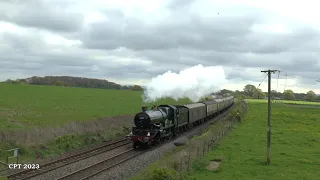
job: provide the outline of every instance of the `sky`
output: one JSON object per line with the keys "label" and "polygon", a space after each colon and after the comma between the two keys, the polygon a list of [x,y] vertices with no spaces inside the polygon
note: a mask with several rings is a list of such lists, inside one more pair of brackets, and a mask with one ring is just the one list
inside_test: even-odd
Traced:
{"label": "sky", "polygon": [[[26,78],[32,76],[55,76],[66,75],[105,79],[121,84],[134,84],[145,85],[154,77],[169,71],[178,72],[186,68],[201,64],[205,66],[223,66],[228,82],[223,88],[234,90],[242,90],[246,84],[259,85],[266,75],[261,70],[273,69],[282,71],[272,75],[272,89],[282,92],[286,89],[291,89],[295,92],[305,93],[311,89],[320,95],[320,83],[315,80],[320,78],[320,13],[317,2],[309,0],[299,1],[225,0],[95,0],[88,1],[81,0],[0,0],[0,82],[9,79]],[[267,77],[259,87],[267,92]]]}

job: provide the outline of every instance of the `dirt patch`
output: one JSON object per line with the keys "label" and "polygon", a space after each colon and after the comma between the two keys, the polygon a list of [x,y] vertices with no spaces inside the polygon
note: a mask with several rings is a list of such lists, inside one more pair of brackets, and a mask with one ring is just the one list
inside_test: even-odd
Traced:
{"label": "dirt patch", "polygon": [[8,120],[8,123],[11,124],[19,126],[25,126],[20,122],[12,120]]}
{"label": "dirt patch", "polygon": [[12,111],[11,109],[0,107],[0,117],[3,116],[1,117],[5,117],[9,116]]}

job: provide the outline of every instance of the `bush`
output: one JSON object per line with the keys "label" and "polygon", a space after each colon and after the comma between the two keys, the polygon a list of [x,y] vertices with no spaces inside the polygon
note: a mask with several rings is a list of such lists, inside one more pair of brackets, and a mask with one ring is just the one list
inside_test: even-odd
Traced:
{"label": "bush", "polygon": [[166,168],[156,168],[158,169],[154,169],[152,172],[150,180],[172,180],[179,179],[178,172],[172,169]]}

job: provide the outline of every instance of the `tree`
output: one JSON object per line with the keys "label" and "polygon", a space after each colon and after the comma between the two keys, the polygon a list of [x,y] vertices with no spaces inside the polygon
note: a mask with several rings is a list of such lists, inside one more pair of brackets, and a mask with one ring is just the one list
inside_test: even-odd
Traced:
{"label": "tree", "polygon": [[228,97],[232,94],[228,93],[226,93],[221,96],[223,97]]}
{"label": "tree", "polygon": [[317,99],[317,96],[314,91],[311,90],[307,92],[306,96],[306,100],[311,101],[315,101],[313,100]]}
{"label": "tree", "polygon": [[143,91],[143,88],[142,87],[138,85],[134,85],[132,88],[133,91]]}
{"label": "tree", "polygon": [[284,99],[287,100],[294,100],[295,99],[295,95],[293,91],[291,90],[285,90],[283,94],[284,95]]}
{"label": "tree", "polygon": [[248,95],[246,96],[252,97],[256,90],[256,87],[254,85],[248,84],[244,87],[243,91],[244,90],[245,95]]}
{"label": "tree", "polygon": [[218,94],[223,96],[225,94],[232,94],[233,92],[233,91],[225,89],[223,89],[219,92],[220,93]]}
{"label": "tree", "polygon": [[265,99],[266,95],[263,91],[262,93],[262,90],[258,88],[257,88],[254,93],[252,97],[258,99]]}
{"label": "tree", "polygon": [[281,94],[281,93],[274,90],[271,90],[271,97],[272,99],[279,98],[280,98]]}

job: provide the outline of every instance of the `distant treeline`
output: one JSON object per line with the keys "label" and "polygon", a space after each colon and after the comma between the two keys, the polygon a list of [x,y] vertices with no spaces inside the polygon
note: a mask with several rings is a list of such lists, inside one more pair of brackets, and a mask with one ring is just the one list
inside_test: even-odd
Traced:
{"label": "distant treeline", "polygon": [[[34,76],[29,78],[23,79],[12,80],[8,79],[3,83],[18,84],[45,85],[50,85],[72,87],[94,88],[107,89],[128,90],[141,91],[145,90],[141,86],[137,85],[129,86],[123,86],[119,84],[102,79],[96,79],[80,77],[62,76],[50,76],[40,77]],[[245,99],[243,98],[249,99],[247,98],[258,99],[266,99],[269,93],[265,92],[251,84],[247,84],[243,89],[243,91],[238,90],[234,91],[224,89],[217,93],[212,93],[211,95],[225,96],[232,95],[238,98]],[[320,101],[320,96],[316,95],[314,91],[311,90],[305,93],[295,93],[289,89],[282,93],[274,90],[271,91],[271,97],[274,101],[275,99],[294,100]],[[210,98],[209,96],[204,99]]]}
{"label": "distant treeline", "polygon": [[21,84],[42,85],[53,85],[57,86],[76,87],[90,88],[109,89],[126,90],[143,91],[142,87],[138,85],[130,86],[123,86],[119,84],[102,79],[96,79],[80,77],[62,76],[50,76],[40,77],[34,76],[29,78],[23,79],[12,80],[10,79],[7,80],[3,83],[17,84]]}
{"label": "distant treeline", "polygon": [[[224,89],[217,93],[214,94],[218,95],[222,95],[225,96],[229,94],[242,99],[266,99],[268,96],[268,92],[264,92],[260,89],[251,84],[247,84],[243,89],[243,91],[238,91],[240,90],[233,91],[225,89]],[[271,91],[271,99],[274,100],[279,99],[288,100],[309,101],[320,101],[320,96],[316,94],[315,93],[314,91],[310,90],[308,92],[304,93],[294,93],[292,90],[288,89],[283,92],[278,92],[274,90]]]}

